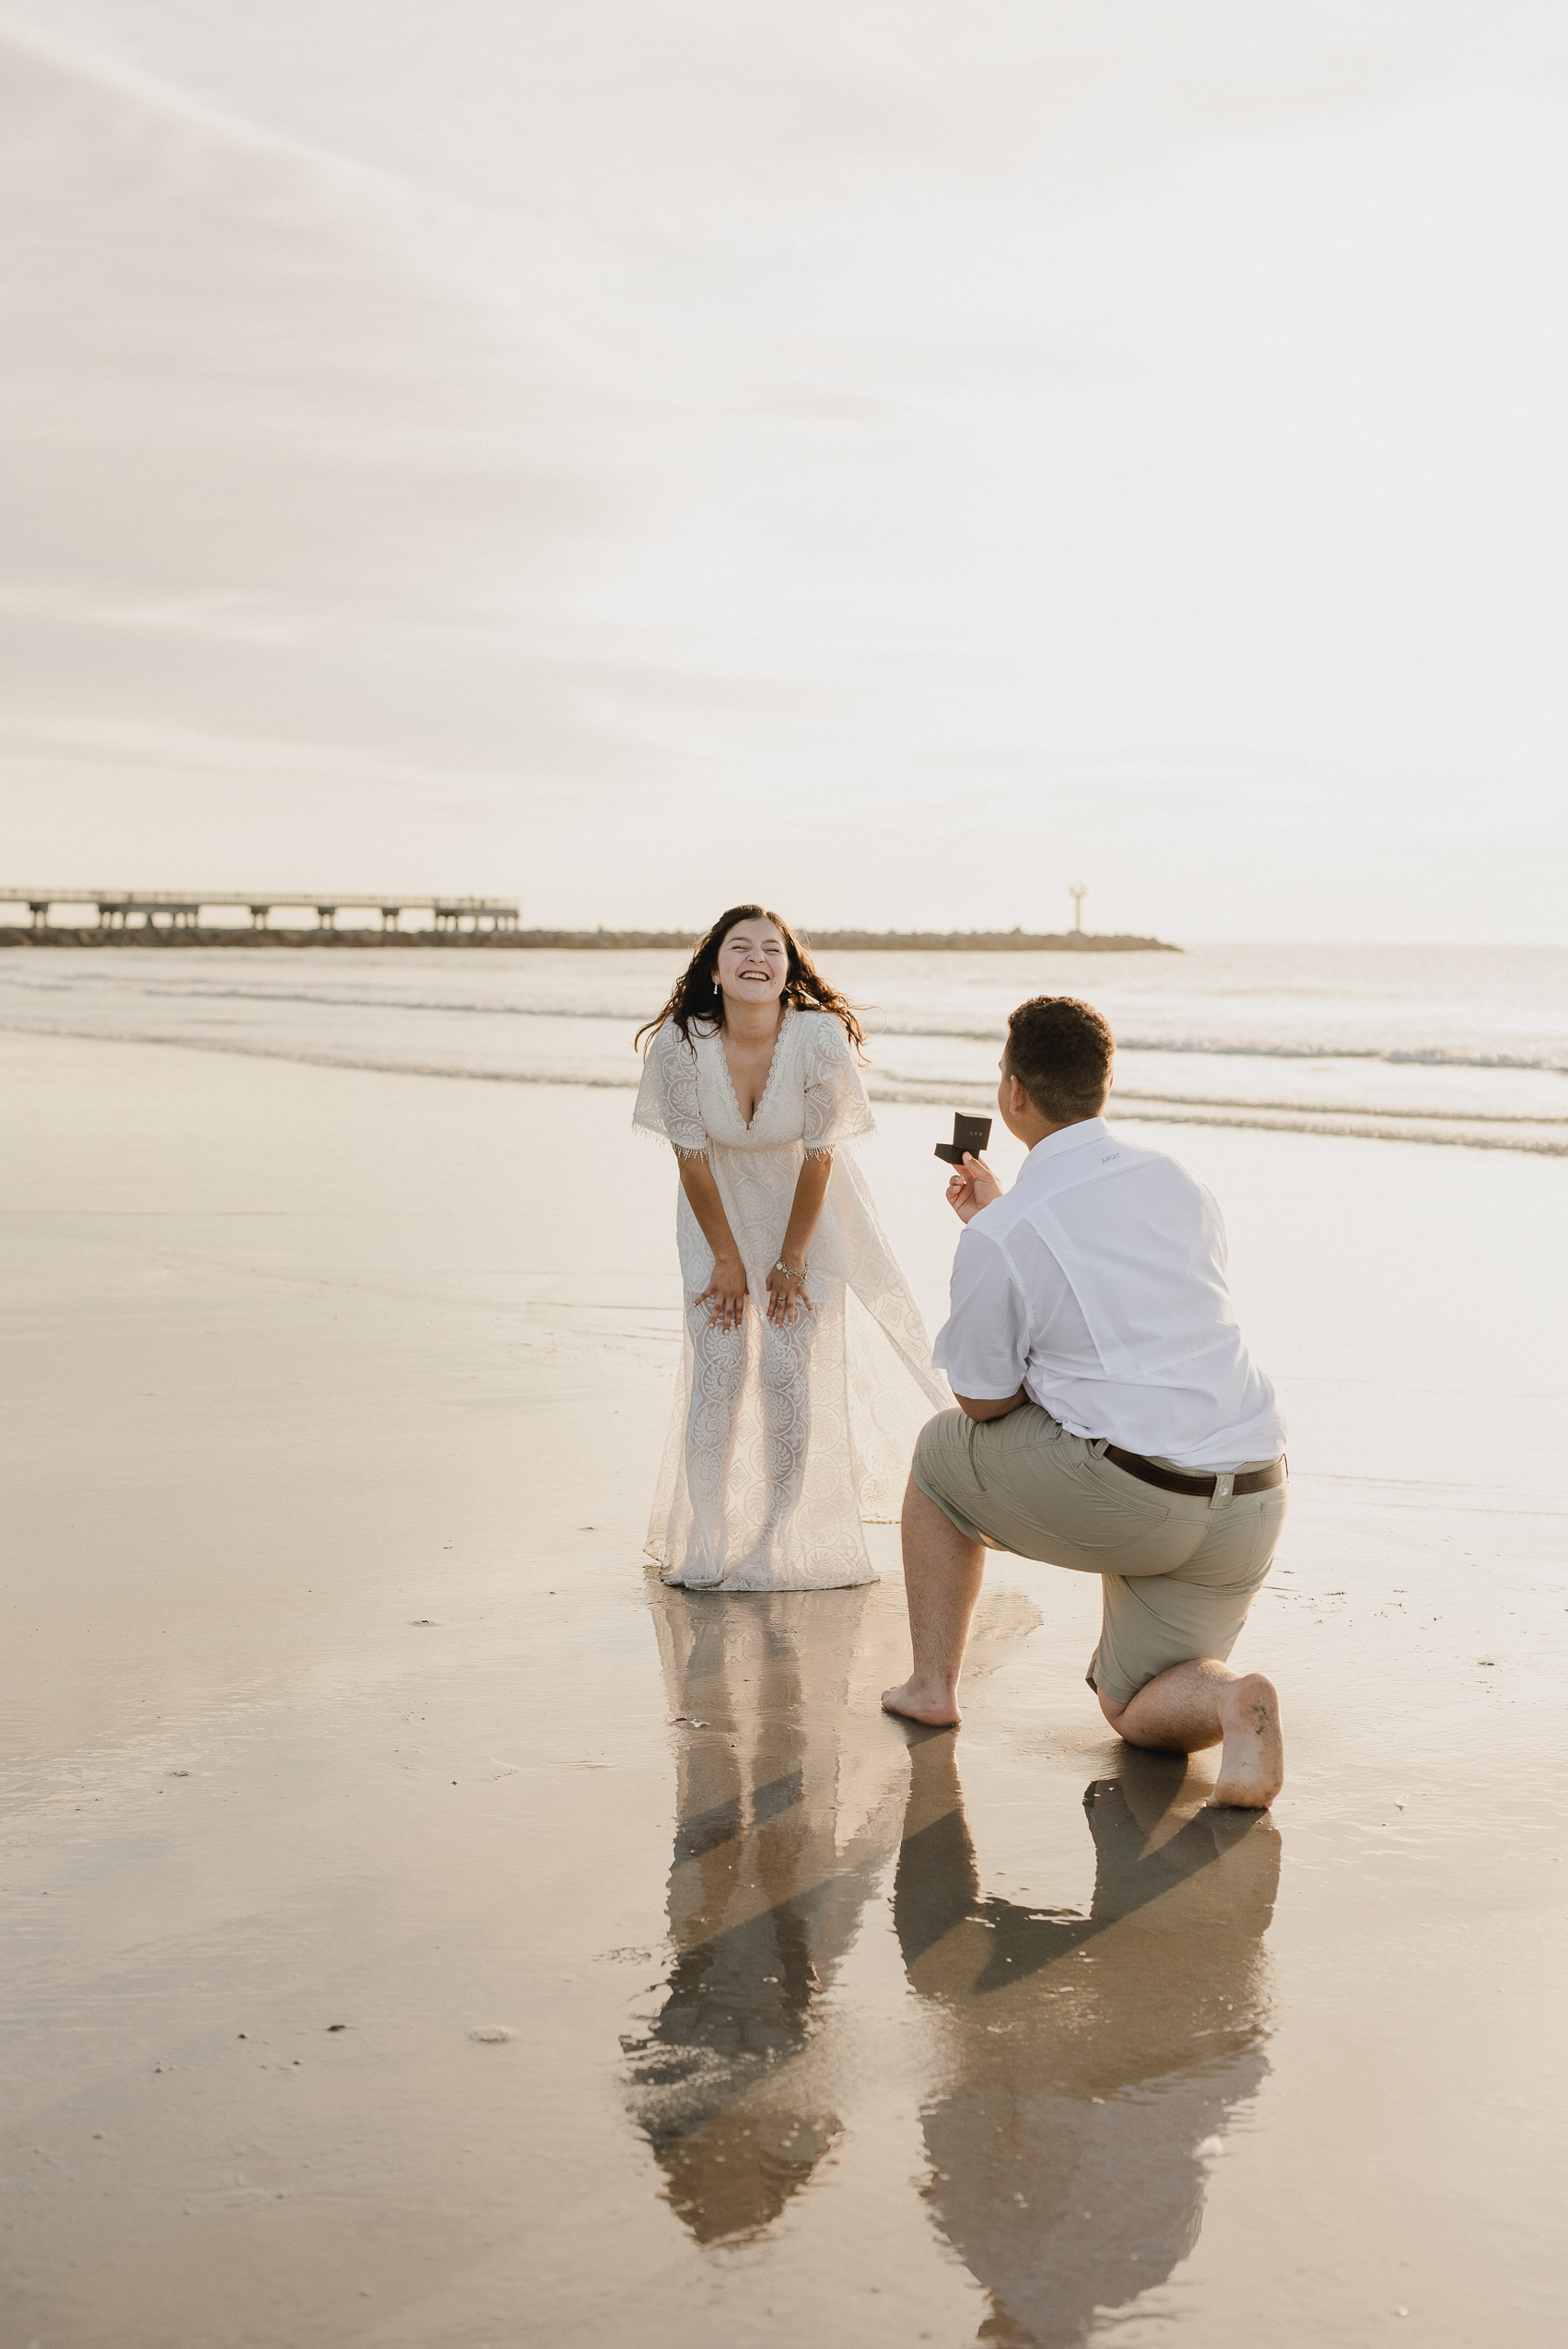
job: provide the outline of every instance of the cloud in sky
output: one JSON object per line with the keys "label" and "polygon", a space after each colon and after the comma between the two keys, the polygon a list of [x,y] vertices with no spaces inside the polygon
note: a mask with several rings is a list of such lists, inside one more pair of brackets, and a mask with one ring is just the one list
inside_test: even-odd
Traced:
{"label": "cloud in sky", "polygon": [[0,233],[13,286],[0,632],[10,679],[0,752],[18,881],[514,890],[539,921],[687,921],[756,888],[817,923],[1000,925],[1065,919],[1069,880],[1088,881],[1093,923],[1189,937],[1562,937],[1565,837],[1568,321],[1568,83],[1552,11],[1523,6],[1303,7],[1284,28],[1242,7],[729,8],[586,0],[574,10],[329,0],[229,13],[164,0],[54,0],[0,46]]}

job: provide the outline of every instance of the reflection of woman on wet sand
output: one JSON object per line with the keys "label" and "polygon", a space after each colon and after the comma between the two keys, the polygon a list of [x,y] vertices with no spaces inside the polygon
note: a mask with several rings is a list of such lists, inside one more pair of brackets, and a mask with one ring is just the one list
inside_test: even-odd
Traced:
{"label": "reflection of woman on wet sand", "polygon": [[912,1987],[945,2015],[952,2072],[924,2116],[933,2219],[994,2301],[983,2339],[1040,2349],[1073,2349],[1088,2338],[1097,2311],[1118,2309],[1166,2278],[1195,2245],[1201,2225],[1205,2164],[1199,2153],[1266,2075],[1268,1981],[1260,1938],[1270,1921],[1280,1866],[1280,1837],[1267,1817],[1202,1809],[1170,1834],[1186,1763],[1129,1750],[1118,1779],[1092,1782],[1083,1800],[1097,1864],[1090,1916],[1027,1909],[983,1893],[962,1806],[953,1739],[933,1735],[911,1751],[912,1783],[896,1880],[895,1924]]}
{"label": "reflection of woman on wet sand", "polygon": [[861,1034],[849,1005],[819,973],[786,925],[755,905],[730,908],[706,935],[654,1023],[634,1123],[673,1144],[680,1163],[677,1237],[685,1303],[682,1368],[647,1544],[668,1583],[735,1591],[822,1589],[873,1580],[861,1520],[894,1520],[919,1424],[947,1395],[931,1370],[924,1324],[846,1145],[875,1130],[855,1058]]}
{"label": "reflection of woman on wet sand", "polygon": [[658,1593],[655,1613],[672,1710],[677,1716],[677,1830],[669,1883],[670,1934],[675,1955],[665,1995],[642,2036],[627,2040],[631,2110],[653,2149],[672,2206],[701,2244],[753,2234],[771,2222],[808,2180],[838,2131],[832,2074],[816,2055],[815,2006],[855,1934],[896,1844],[905,1755],[850,1696],[848,1675],[860,1637],[867,1593],[848,1591],[693,1600],[681,1592]]}

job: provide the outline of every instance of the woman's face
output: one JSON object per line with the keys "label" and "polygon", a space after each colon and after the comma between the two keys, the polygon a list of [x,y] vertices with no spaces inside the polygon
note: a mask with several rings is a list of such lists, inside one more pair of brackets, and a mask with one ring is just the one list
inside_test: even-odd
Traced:
{"label": "woman's face", "polygon": [[766,921],[743,921],[727,932],[717,956],[717,981],[725,999],[732,1003],[774,1004],[781,997],[788,975],[788,953],[777,926]]}

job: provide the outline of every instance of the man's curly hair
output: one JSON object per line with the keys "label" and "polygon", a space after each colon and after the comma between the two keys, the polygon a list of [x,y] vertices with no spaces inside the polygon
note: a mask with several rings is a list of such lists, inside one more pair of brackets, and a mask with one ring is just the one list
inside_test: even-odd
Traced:
{"label": "man's curly hair", "polygon": [[1004,1071],[1020,1081],[1037,1113],[1054,1125],[1068,1124],[1098,1115],[1104,1106],[1110,1082],[1115,1041],[1108,1024],[1093,1005],[1074,998],[1041,996],[1024,1002],[1009,1017]]}

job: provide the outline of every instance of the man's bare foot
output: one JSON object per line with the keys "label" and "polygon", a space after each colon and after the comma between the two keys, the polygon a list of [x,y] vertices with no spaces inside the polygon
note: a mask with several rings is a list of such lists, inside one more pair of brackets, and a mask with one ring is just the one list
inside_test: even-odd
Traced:
{"label": "man's bare foot", "polygon": [[1222,1695],[1223,1748],[1219,1777],[1205,1807],[1267,1808],[1283,1785],[1283,1754],[1277,1690],[1264,1676],[1255,1673],[1242,1676],[1225,1687]]}
{"label": "man's bare foot", "polygon": [[943,1682],[913,1675],[904,1683],[883,1692],[881,1706],[887,1712],[934,1727],[957,1726],[960,1717],[954,1688]]}

